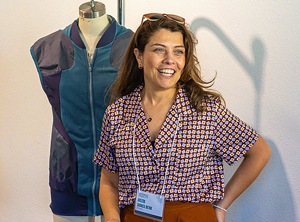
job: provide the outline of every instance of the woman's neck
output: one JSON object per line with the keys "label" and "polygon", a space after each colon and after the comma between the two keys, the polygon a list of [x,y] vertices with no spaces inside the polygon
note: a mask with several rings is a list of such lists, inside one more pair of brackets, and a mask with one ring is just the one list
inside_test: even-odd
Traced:
{"label": "woman's neck", "polygon": [[177,92],[177,88],[174,88],[166,90],[159,90],[161,91],[153,90],[149,89],[145,86],[142,91],[141,95],[143,103],[146,104],[151,105],[149,106],[155,107],[159,105],[169,103],[170,99],[172,101],[174,101]]}

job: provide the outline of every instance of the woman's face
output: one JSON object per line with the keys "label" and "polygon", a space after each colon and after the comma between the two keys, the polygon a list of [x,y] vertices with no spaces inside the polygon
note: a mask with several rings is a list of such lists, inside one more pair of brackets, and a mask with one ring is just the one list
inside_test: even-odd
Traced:
{"label": "woman's face", "polygon": [[145,88],[152,90],[167,90],[176,87],[182,73],[182,71],[185,66],[185,49],[183,41],[183,35],[179,32],[171,32],[165,29],[162,29],[157,32],[151,37],[149,43],[145,47],[144,53],[140,53],[137,48],[134,52],[137,60],[140,66],[143,67],[144,74]]}

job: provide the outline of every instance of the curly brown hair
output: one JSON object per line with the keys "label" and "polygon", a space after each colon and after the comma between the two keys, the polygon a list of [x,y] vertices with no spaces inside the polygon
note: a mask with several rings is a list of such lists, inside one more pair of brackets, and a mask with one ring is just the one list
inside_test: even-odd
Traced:
{"label": "curly brown hair", "polygon": [[119,98],[129,94],[138,86],[144,83],[144,79],[143,70],[138,68],[138,64],[134,54],[134,49],[137,48],[142,54],[151,37],[158,31],[162,29],[165,29],[172,32],[182,32],[186,54],[185,52],[185,59],[186,63],[179,81],[179,85],[186,90],[187,96],[190,98],[191,104],[197,111],[203,111],[204,108],[202,104],[204,96],[213,96],[218,98],[222,101],[225,102],[221,94],[217,91],[209,88],[214,84],[215,77],[210,81],[204,81],[201,77],[201,70],[199,62],[196,56],[195,57],[196,51],[195,46],[198,42],[194,34],[189,30],[185,24],[181,24],[165,17],[163,17],[156,21],[146,21],[142,24],[139,27],[133,36],[123,60],[120,71],[110,89],[112,94],[110,100],[110,104],[117,100]]}

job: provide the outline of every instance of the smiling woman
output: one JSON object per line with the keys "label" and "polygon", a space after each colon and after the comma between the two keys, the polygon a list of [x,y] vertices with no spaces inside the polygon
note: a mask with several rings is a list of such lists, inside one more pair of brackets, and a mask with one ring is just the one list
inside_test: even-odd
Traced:
{"label": "smiling woman", "polygon": [[[147,44],[143,53],[141,53],[136,47],[134,51],[139,67],[143,68],[145,86],[142,92],[142,100],[143,108],[148,119],[151,134],[151,139],[154,140],[157,136],[160,128],[165,118],[167,112],[172,104],[171,101],[174,101],[177,90],[177,84],[180,78],[185,65],[185,48],[183,42],[183,35],[179,32],[172,32],[166,29],[161,29],[154,34],[150,39],[149,43]],[[155,115],[156,121],[151,122]]]}
{"label": "smiling woman", "polygon": [[[262,137],[252,128],[237,117],[222,104],[222,96],[218,93],[208,89],[213,82],[205,82],[201,79],[199,63],[194,53],[196,41],[193,34],[185,26],[184,19],[179,16],[153,13],[143,16],[142,24],[134,34],[123,61],[121,70],[111,89],[112,93],[111,102],[105,113],[99,146],[93,161],[102,167],[100,202],[106,221],[141,222],[160,220],[171,222],[179,221],[200,222],[225,222],[225,211],[231,204],[256,178],[267,162],[270,156],[270,149]],[[224,183],[223,160],[231,165],[235,164],[241,157],[245,158],[225,189]]]}

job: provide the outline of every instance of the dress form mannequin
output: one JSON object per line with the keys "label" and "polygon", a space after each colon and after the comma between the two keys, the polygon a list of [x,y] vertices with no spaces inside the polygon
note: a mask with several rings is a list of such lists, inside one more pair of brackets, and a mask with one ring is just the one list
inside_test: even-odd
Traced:
{"label": "dress form mannequin", "polygon": [[79,8],[79,19],[78,24],[80,31],[80,36],[86,47],[86,48],[88,55],[89,62],[91,62],[93,57],[93,56],[96,46],[100,39],[103,34],[109,26],[110,25],[108,17],[106,13],[105,5],[99,2],[95,2],[91,1],[93,2],[89,2],[82,4]]}
{"label": "dress form mannequin", "polygon": [[37,40],[30,48],[31,55],[38,72],[42,88],[50,103],[53,116],[49,158],[49,184],[51,195],[51,202],[49,206],[53,214],[53,222],[104,222],[99,201],[99,196],[101,168],[95,165],[92,160],[96,152],[101,132],[102,121],[106,108],[105,97],[108,88],[113,82],[117,74],[133,34],[131,30],[119,24],[114,17],[106,14],[104,4],[92,1],[81,5],[79,9],[79,19],[77,18],[70,24]]}

